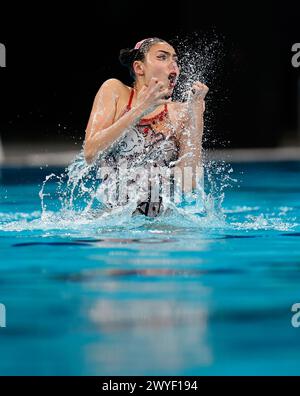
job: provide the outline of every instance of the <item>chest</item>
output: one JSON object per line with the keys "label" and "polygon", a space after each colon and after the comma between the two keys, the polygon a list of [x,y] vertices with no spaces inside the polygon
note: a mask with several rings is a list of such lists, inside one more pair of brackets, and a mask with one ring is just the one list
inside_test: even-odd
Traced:
{"label": "chest", "polygon": [[[177,138],[179,137],[182,129],[181,117],[177,110],[176,104],[173,102],[169,102],[167,105],[167,109],[168,113],[166,119],[164,116],[164,105],[158,106],[154,111],[147,114],[146,118],[143,118],[139,123],[139,129],[141,133],[146,135],[149,131],[151,137],[153,133],[163,134],[167,137],[171,135],[175,136]],[[127,105],[127,97],[120,97],[117,103],[114,121],[115,122],[121,118],[128,110]]]}
{"label": "chest", "polygon": [[119,142],[117,148],[118,154],[122,156],[133,156],[143,154],[147,156],[155,154],[157,156],[165,157],[166,152],[178,152],[178,143],[174,132],[171,127],[164,127],[160,126],[160,129],[155,129],[155,125],[145,123],[143,124],[134,126],[128,130]]}

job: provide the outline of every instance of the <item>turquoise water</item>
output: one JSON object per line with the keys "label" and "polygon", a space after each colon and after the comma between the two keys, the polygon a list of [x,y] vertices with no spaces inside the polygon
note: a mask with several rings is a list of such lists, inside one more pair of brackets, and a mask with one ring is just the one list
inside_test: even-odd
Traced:
{"label": "turquoise water", "polygon": [[60,218],[56,210],[55,181],[49,181],[48,189],[53,195],[51,211],[41,218],[41,201],[39,195],[45,175],[64,171],[59,168],[1,168],[0,246],[1,250],[0,277],[0,302],[6,306],[6,327],[0,328],[0,375],[153,375],[300,374],[300,329],[292,326],[291,306],[300,300],[300,177],[300,162],[275,162],[271,163],[241,163],[232,165],[238,182],[226,190],[218,216],[208,217],[194,210],[192,204],[173,216],[152,220],[141,218],[130,220],[121,214],[109,218],[92,220],[77,216]]}

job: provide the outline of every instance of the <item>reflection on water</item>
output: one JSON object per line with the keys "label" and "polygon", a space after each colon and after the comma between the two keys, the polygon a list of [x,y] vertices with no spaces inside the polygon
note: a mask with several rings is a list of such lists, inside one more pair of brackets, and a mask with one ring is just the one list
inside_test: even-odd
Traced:
{"label": "reflection on water", "polygon": [[[109,337],[113,332],[121,333],[120,339],[114,344],[93,343],[86,348],[86,359],[102,369],[105,363],[105,372],[117,372],[132,373],[133,366],[135,373],[139,374],[145,371],[150,371],[158,373],[162,371],[172,373],[186,369],[186,357],[195,365],[203,366],[210,364],[212,360],[211,351],[208,344],[206,335],[207,321],[207,312],[200,306],[191,306],[185,303],[174,301],[148,300],[142,299],[138,301],[127,301],[120,304],[116,301],[103,299],[95,304],[89,312],[89,317],[98,330]],[[127,341],[124,346],[124,337],[125,333]]]}
{"label": "reflection on water", "polygon": [[[1,302],[7,307],[7,327],[1,330],[0,344],[2,357],[0,364],[0,374],[41,375],[116,375],[283,374],[299,374],[299,332],[291,326],[291,304],[299,301],[299,202],[294,189],[286,188],[286,192],[249,195],[237,189],[227,192],[222,207],[223,219],[200,215],[193,204],[180,208],[175,214],[152,220],[115,215],[110,218],[90,218],[79,212],[53,212],[49,209],[44,217],[36,209],[36,187],[9,186],[5,194],[16,202],[16,207],[1,201],[0,238],[3,259],[0,265]],[[299,184],[298,174],[279,167],[263,174],[261,169],[244,172],[245,182],[252,186],[262,183],[287,186]],[[32,197],[32,203],[23,208],[24,194]]]}
{"label": "reflection on water", "polygon": [[89,316],[92,321],[103,330],[109,332],[120,327],[136,327],[145,326],[150,328],[157,327],[162,327],[195,324],[199,324],[201,328],[204,328],[206,323],[205,313],[202,309],[190,306],[186,304],[169,301],[149,301],[141,299],[140,301],[125,301],[121,304],[112,300],[102,300],[96,303],[89,312]]}
{"label": "reflection on water", "polygon": [[[50,169],[41,187],[41,170],[4,169],[0,193],[0,240],[1,246],[0,279],[0,301],[7,308],[7,328],[1,329],[0,346],[0,375],[203,375],[248,374],[273,375],[300,374],[300,333],[291,324],[290,305],[299,301],[300,214],[299,197],[299,178],[300,162],[232,165],[223,161],[206,161],[204,152],[204,178],[195,193],[175,204],[169,203],[169,212],[154,219],[132,215],[134,201],[124,208],[104,209],[98,193],[100,181],[86,163],[81,152],[66,170]],[[192,84],[191,75],[211,86],[214,81],[217,42],[205,43],[201,56],[193,51],[184,51],[183,81],[175,95],[180,100],[186,87]],[[207,111],[206,126],[213,116]]]}
{"label": "reflection on water", "polygon": [[200,276],[206,274],[226,274],[230,275],[235,274],[240,274],[246,272],[241,269],[219,268],[220,269],[183,269],[161,268],[150,268],[146,269],[105,269],[89,270],[85,270],[79,273],[63,274],[55,276],[55,279],[64,281],[81,282],[94,282],[98,279],[104,276],[119,277],[132,277],[136,276],[149,277],[164,277],[181,276],[185,278],[190,277]]}

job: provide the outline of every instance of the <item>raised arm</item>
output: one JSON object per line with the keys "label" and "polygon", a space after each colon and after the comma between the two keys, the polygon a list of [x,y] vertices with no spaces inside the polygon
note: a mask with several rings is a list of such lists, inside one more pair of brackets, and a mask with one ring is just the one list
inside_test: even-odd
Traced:
{"label": "raised arm", "polygon": [[193,85],[193,94],[190,99],[185,105],[185,118],[184,127],[180,135],[180,141],[179,160],[177,166],[179,166],[181,170],[183,178],[182,182],[183,191],[187,194],[197,187],[199,179],[203,176],[202,153],[202,145],[204,122],[203,116],[205,109],[205,103],[204,99],[206,94],[208,91],[208,87],[200,82],[198,82]]}
{"label": "raised arm", "polygon": [[86,130],[86,134],[84,146],[84,153],[86,161],[90,163],[94,160],[99,153],[111,146],[114,142],[120,138],[124,131],[131,126],[137,123],[140,118],[157,106],[165,102],[163,98],[166,94],[166,90],[162,89],[163,85],[156,79],[152,79],[148,87],[144,86],[139,93],[135,106],[123,116],[114,122],[118,101],[124,87],[120,81],[115,79],[110,79],[103,83],[96,96]]}

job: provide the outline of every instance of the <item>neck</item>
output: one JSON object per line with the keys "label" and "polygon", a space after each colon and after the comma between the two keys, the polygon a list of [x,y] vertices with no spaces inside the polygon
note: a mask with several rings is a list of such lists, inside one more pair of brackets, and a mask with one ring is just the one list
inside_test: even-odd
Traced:
{"label": "neck", "polygon": [[144,85],[146,85],[144,80],[139,79],[135,81],[133,85],[133,87],[135,90],[137,94],[138,94],[140,90],[141,90]]}

